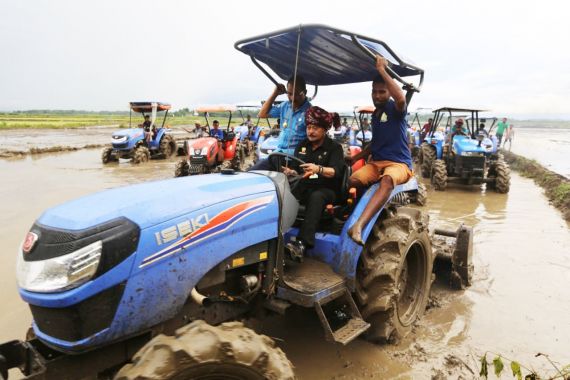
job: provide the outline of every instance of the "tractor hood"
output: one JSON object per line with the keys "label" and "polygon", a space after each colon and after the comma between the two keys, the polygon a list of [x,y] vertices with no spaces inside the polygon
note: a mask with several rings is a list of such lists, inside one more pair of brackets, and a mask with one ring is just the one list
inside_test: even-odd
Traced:
{"label": "tractor hood", "polygon": [[469,153],[479,153],[484,154],[492,151],[492,144],[491,139],[485,138],[480,145],[478,140],[469,138],[465,136],[455,136],[453,142],[453,150],[456,154]]}
{"label": "tractor hood", "polygon": [[49,209],[42,214],[38,222],[45,226],[73,230],[80,230],[94,226],[119,217],[125,217],[138,224],[141,229],[146,228],[217,203],[235,199],[259,193],[275,191],[275,186],[271,180],[264,175],[247,173],[240,173],[233,175],[214,174],[184,177],[145,183],[112,189],[86,196]]}
{"label": "tractor hood", "polygon": [[114,132],[112,135],[114,138],[117,137],[126,137],[124,136],[131,138],[141,136],[143,135],[143,129],[141,128],[130,128],[128,129],[122,130]]}

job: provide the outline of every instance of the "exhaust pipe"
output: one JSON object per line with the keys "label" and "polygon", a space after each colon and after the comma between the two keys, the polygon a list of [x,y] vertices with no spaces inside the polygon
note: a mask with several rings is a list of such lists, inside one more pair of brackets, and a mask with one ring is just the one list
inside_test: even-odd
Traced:
{"label": "exhaust pipe", "polygon": [[199,305],[204,306],[208,306],[211,304],[211,300],[207,297],[198,292],[195,287],[191,290],[191,296],[194,301]]}

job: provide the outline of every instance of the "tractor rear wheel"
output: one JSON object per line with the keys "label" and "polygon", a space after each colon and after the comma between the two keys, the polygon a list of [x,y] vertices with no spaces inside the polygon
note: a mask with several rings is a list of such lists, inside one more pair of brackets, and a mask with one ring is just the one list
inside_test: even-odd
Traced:
{"label": "tractor rear wheel", "polygon": [[428,216],[417,209],[405,207],[398,207],[395,212],[388,210],[389,215],[376,223],[368,239],[358,264],[356,276],[356,299],[364,319],[371,324],[367,338],[376,342],[394,342],[405,336],[411,331],[413,324],[424,314],[432,282],[433,255],[428,234]]}
{"label": "tractor rear wheel", "polygon": [[490,171],[494,174],[495,178],[494,186],[492,186],[497,193],[508,193],[510,189],[510,169],[507,163],[500,159],[499,159]]}
{"label": "tractor rear wheel", "polygon": [[165,158],[169,158],[175,151],[176,153],[176,144],[172,136],[168,134],[165,134],[161,140],[159,148],[160,152],[164,157]]}
{"label": "tractor rear wheel", "polygon": [[177,162],[175,166],[175,171],[174,176],[177,177],[188,176],[189,174],[189,165],[187,160],[186,159],[182,159]]}
{"label": "tractor rear wheel", "polygon": [[442,191],[446,190],[447,182],[447,171],[445,163],[443,160],[435,160],[432,167],[432,171],[431,182],[435,190]]}
{"label": "tractor rear wheel", "polygon": [[436,159],[436,152],[434,147],[427,143],[422,143],[420,148],[421,150],[420,154],[421,160],[421,172],[423,178],[429,178],[431,173],[433,163]]}
{"label": "tractor rear wheel", "polygon": [[281,349],[275,346],[274,341],[266,336],[258,334],[238,322],[228,322],[215,327],[199,320],[177,330],[175,336],[158,335],[141,348],[134,356],[131,364],[125,365],[116,375],[115,380],[128,380],[159,379],[164,380],[201,379],[242,379],[246,380],[279,379],[294,379],[293,366]]}
{"label": "tractor rear wheel", "polygon": [[234,159],[232,161],[232,166],[234,170],[239,171],[243,171],[245,166],[245,159],[246,155],[245,154],[244,147],[240,145],[237,149]]}
{"label": "tractor rear wheel", "polygon": [[427,203],[427,190],[425,185],[418,180],[418,187],[417,192],[413,195],[412,199],[415,204],[419,206],[425,206]]}
{"label": "tractor rear wheel", "polygon": [[148,148],[142,145],[139,145],[135,150],[133,156],[132,162],[135,164],[143,163],[149,161],[150,157],[150,152]]}

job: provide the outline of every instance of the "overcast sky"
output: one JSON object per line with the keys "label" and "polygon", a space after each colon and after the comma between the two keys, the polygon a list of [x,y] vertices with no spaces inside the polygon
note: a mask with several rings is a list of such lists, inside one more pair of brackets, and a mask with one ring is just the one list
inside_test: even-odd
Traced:
{"label": "overcast sky", "polygon": [[[450,106],[481,107],[491,109],[496,115],[570,117],[570,7],[566,1],[441,1],[327,0],[253,1],[103,0],[91,1],[69,0],[0,0],[1,110],[50,109],[126,110],[128,101],[153,99],[172,103],[175,109],[202,104],[256,102],[267,97],[273,86],[246,56],[234,49],[233,44],[236,40],[303,23],[322,23],[383,40],[397,52],[409,58],[426,71],[422,92],[414,97],[410,108]],[[322,87],[314,103],[331,110],[347,110],[357,104],[370,103],[370,84]]]}

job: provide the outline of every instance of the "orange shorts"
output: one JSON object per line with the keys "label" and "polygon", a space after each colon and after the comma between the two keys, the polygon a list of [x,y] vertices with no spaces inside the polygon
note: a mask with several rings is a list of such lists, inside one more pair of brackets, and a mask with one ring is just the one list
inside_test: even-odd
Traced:
{"label": "orange shorts", "polygon": [[351,178],[356,179],[365,186],[369,186],[379,181],[384,176],[391,176],[394,186],[407,182],[414,174],[406,164],[389,161],[383,160],[385,161],[370,161],[363,167],[352,174]]}

